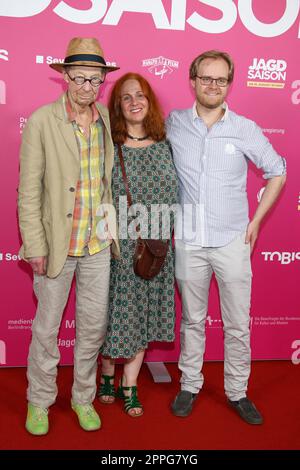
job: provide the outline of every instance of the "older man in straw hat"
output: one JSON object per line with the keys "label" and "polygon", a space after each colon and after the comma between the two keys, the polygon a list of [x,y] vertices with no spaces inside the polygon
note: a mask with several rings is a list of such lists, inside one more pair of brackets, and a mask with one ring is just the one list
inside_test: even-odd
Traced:
{"label": "older man in straw hat", "polygon": [[26,428],[31,434],[42,435],[48,432],[48,409],[55,401],[57,393],[56,378],[60,357],[57,340],[63,312],[67,301],[74,274],[76,275],[76,342],[74,354],[74,377],[71,405],[78,417],[80,425],[86,431],[98,430],[102,423],[92,404],[96,390],[97,357],[106,332],[110,258],[110,246],[118,255],[118,241],[106,235],[113,232],[100,205],[111,203],[111,172],[113,164],[113,146],[107,109],[95,101],[107,73],[119,68],[106,65],[101,47],[95,38],[75,38],[70,41],[64,63],[49,65],[62,74],[67,84],[67,91],[58,100],[35,111],[28,121],[23,136],[20,161],[19,220],[23,243],[21,254],[29,263],[34,273],[34,290],[38,300],[38,308],[32,327],[32,339],[29,352],[28,367],[28,409]]}

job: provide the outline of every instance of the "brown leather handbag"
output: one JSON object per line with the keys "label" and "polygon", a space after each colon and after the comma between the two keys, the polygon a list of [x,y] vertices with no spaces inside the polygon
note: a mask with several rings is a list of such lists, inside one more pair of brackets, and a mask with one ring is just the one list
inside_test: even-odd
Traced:
{"label": "brown leather handbag", "polygon": [[150,279],[156,276],[160,271],[164,263],[167,254],[168,248],[168,244],[160,240],[146,239],[142,239],[138,237],[133,262],[135,274],[145,279]]}
{"label": "brown leather handbag", "polygon": [[[135,274],[146,280],[152,279],[154,277],[160,272],[165,261],[168,250],[168,243],[160,240],[148,239],[143,239],[139,236],[137,240],[133,261],[133,266]],[[118,144],[118,153],[124,182],[126,190],[128,207],[132,206],[132,198],[129,189],[121,146],[122,145]]]}

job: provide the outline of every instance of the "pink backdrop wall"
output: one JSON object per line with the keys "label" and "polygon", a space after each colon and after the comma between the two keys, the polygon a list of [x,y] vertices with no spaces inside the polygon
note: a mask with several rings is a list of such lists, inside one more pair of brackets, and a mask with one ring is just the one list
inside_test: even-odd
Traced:
{"label": "pink backdrop wall", "polygon": [[[204,50],[215,48],[228,51],[234,58],[236,65],[236,76],[228,98],[229,107],[257,122],[280,154],[287,159],[289,175],[286,186],[275,209],[271,211],[263,227],[253,255],[252,348],[254,359],[292,359],[294,363],[300,363],[300,332],[299,269],[300,265],[299,228],[300,205],[299,120],[300,86],[299,22],[300,0],[163,0],[81,0],[0,0],[0,131],[1,135],[0,184],[1,217],[0,244],[0,293],[1,305],[0,328],[0,365],[5,366],[25,365],[30,336],[30,327],[35,311],[31,274],[26,265],[17,258],[20,242],[17,223],[16,206],[18,179],[18,155],[22,130],[28,117],[34,109],[57,98],[63,90],[62,77],[48,66],[51,61],[64,59],[67,42],[74,36],[95,36],[101,41],[107,61],[120,65],[121,70],[108,76],[100,98],[105,103],[114,80],[127,71],[138,71],[151,82],[164,107],[166,115],[173,108],[192,107],[193,97],[188,81],[188,68],[193,58]],[[213,284],[207,323],[207,341],[206,360],[223,359],[223,344],[217,290]],[[72,293],[62,325],[59,339],[63,363],[71,363],[74,340],[73,308],[75,299]],[[175,345],[150,347],[146,360],[178,360],[178,333]],[[248,182],[251,215],[257,206],[257,196],[264,184],[259,172],[250,167]],[[177,295],[177,332],[180,318],[180,302]]]}

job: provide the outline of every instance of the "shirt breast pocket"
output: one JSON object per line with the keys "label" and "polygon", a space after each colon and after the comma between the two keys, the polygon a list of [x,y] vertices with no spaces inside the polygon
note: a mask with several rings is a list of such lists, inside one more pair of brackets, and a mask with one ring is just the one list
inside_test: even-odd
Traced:
{"label": "shirt breast pocket", "polygon": [[227,174],[237,175],[246,171],[247,167],[247,163],[245,157],[243,153],[237,146],[232,143],[227,142],[222,145],[220,149],[221,151],[217,158],[215,163],[216,167],[214,169],[218,172],[223,172]]}
{"label": "shirt breast pocket", "polygon": [[230,143],[226,143],[224,149],[225,156],[226,155],[230,155],[235,156],[233,155],[238,155],[239,151],[238,153],[236,146],[234,144]]}

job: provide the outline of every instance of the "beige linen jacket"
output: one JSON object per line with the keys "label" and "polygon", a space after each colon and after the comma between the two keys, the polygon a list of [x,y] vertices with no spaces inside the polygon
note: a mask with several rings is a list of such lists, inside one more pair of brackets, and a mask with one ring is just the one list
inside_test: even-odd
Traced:
{"label": "beige linen jacket", "polygon": [[[61,272],[68,254],[72,227],[76,188],[80,172],[80,155],[72,123],[66,118],[63,106],[63,94],[57,101],[42,107],[33,113],[26,124],[23,134],[20,157],[20,177],[18,202],[19,216],[19,223],[23,244],[20,251],[21,258],[48,256],[47,276],[54,278]],[[113,142],[111,137],[108,110],[103,105],[95,103],[105,126],[105,169],[103,179],[104,189],[102,203],[112,204],[111,183],[111,178],[114,156]],[[113,255],[119,257],[119,244],[116,237],[112,245]],[[111,222],[116,223],[109,216],[109,231],[116,234],[115,227],[110,226]]]}

